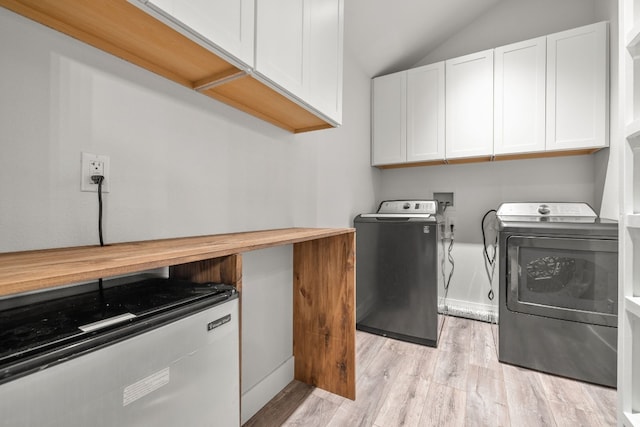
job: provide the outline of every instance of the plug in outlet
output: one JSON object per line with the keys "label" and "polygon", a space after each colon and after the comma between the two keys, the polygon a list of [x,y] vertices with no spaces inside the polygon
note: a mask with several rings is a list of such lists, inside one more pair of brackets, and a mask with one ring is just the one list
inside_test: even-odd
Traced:
{"label": "plug in outlet", "polygon": [[448,239],[451,238],[452,232],[452,226],[453,228],[453,232],[455,236],[455,225],[456,221],[455,217],[451,216],[446,216],[445,219],[445,229],[444,238]]}
{"label": "plug in outlet", "polygon": [[102,175],[104,178],[102,185],[102,192],[109,192],[110,187],[109,164],[109,157],[105,155],[98,155],[82,152],[81,165],[81,191],[90,192],[98,192],[98,184],[93,181],[91,177],[95,175]]}

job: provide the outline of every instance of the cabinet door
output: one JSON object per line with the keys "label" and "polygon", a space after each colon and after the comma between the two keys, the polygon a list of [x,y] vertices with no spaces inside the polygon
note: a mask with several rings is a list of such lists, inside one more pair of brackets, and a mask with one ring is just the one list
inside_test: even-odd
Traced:
{"label": "cabinet door", "polygon": [[151,0],[146,5],[174,24],[187,32],[188,36],[195,36],[201,38],[206,42],[211,42],[218,49],[230,56],[238,59],[245,64],[253,67],[254,57],[254,0],[218,0],[214,1],[204,0]]}
{"label": "cabinet door", "polygon": [[304,56],[308,49],[308,37],[305,37],[304,29],[309,26],[308,1],[294,0],[261,0],[256,2],[256,69],[261,75],[300,99],[305,99],[305,82],[307,78],[304,67]]}
{"label": "cabinet door", "polygon": [[501,47],[494,50],[495,63],[494,78],[494,154],[508,154],[534,152],[543,152],[545,148],[545,127],[546,37],[541,37],[534,39]]}
{"label": "cabinet door", "polygon": [[487,50],[446,61],[446,139],[445,150],[447,159],[492,155],[493,151],[493,50]]}
{"label": "cabinet door", "polygon": [[379,165],[404,163],[406,159],[406,82],[407,72],[405,71],[372,79],[373,98],[372,103],[372,165]]}
{"label": "cabinet door", "polygon": [[309,101],[312,106],[336,121],[340,123],[342,119],[342,90],[343,68],[343,0],[307,0],[309,4],[309,52],[306,56],[307,62],[306,66],[309,71]]}
{"label": "cabinet door", "polygon": [[406,156],[408,162],[439,160],[444,159],[445,139],[445,69],[444,62],[434,64],[407,70],[407,114],[406,127],[407,141]]}
{"label": "cabinet door", "polygon": [[547,150],[560,150],[608,146],[608,58],[607,23],[603,22],[547,36]]}

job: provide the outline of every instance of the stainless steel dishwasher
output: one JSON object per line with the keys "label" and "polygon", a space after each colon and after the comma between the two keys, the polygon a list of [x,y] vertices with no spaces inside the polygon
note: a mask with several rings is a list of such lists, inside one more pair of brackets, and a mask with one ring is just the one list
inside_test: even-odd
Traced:
{"label": "stainless steel dishwasher", "polygon": [[200,284],[161,278],[146,278],[133,283],[105,282],[103,290],[88,284],[0,299],[0,426],[65,426],[239,426],[239,345],[237,293],[233,287],[220,284]]}
{"label": "stainless steel dishwasher", "polygon": [[354,220],[356,231],[356,328],[365,331],[397,339],[430,346],[437,346],[439,326],[438,317],[438,289],[442,279],[439,268],[442,255],[440,240],[441,229],[437,214],[437,201],[429,200],[382,201],[376,213],[358,215]]}

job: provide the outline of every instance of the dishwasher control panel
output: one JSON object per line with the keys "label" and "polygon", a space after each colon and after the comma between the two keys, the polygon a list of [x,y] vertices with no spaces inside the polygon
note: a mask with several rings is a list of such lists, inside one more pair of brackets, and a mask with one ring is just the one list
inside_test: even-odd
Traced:
{"label": "dishwasher control panel", "polygon": [[429,214],[433,215],[437,213],[437,201],[433,200],[388,200],[381,203],[377,213],[382,214]]}

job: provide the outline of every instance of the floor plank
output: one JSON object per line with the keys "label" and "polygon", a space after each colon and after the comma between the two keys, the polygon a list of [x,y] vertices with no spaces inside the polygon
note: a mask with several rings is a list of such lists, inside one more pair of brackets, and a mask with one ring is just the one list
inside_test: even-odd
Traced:
{"label": "floor plank", "polygon": [[429,351],[420,346],[396,341],[389,341],[397,353],[396,363],[400,366],[397,379],[392,385],[387,396],[380,409],[374,422],[375,426],[419,426],[424,404],[427,399],[431,374],[434,369],[436,357],[436,350]]}
{"label": "floor plank", "polygon": [[294,381],[250,420],[245,426],[371,427],[424,426],[616,426],[616,390],[499,363],[495,346],[495,325],[454,317],[446,317],[438,348],[427,347],[357,331],[357,381],[356,386],[357,400],[353,401]]}
{"label": "floor plank", "polygon": [[[394,343],[386,341],[369,365],[364,371],[356,383],[356,396],[363,396],[353,401],[346,399],[341,405],[335,419],[328,425],[345,426],[372,426],[391,389],[392,385],[398,380],[401,364],[397,363],[398,353],[393,350]],[[325,424],[317,424],[315,419],[312,425],[320,426]]]}
{"label": "floor plank", "polygon": [[300,405],[296,411],[291,416],[286,419],[286,425],[291,426],[308,426],[308,419],[313,419],[317,425],[328,425],[339,408],[341,403],[335,403],[313,394],[312,394],[306,398],[304,405]]}
{"label": "floor plank", "polygon": [[554,418],[549,403],[546,398],[545,392],[537,372],[505,364],[503,364],[503,371],[510,418],[512,425],[525,426],[551,426],[555,425]]}
{"label": "floor plank", "polygon": [[277,395],[255,415],[244,424],[244,427],[262,427],[283,425],[287,420],[297,409],[306,405],[306,399],[314,391],[314,387],[298,381],[293,381]]}
{"label": "floor plank", "polygon": [[463,426],[465,417],[465,406],[466,396],[464,392],[456,388],[434,382],[430,385],[420,421],[420,426],[447,427]]}
{"label": "floor plank", "polygon": [[468,373],[467,384],[466,406],[465,411],[467,421],[465,424],[469,426],[510,426],[510,421],[506,391],[502,375],[498,375],[496,371],[490,369],[482,366],[470,365]]}
{"label": "floor plank", "polygon": [[617,419],[617,394],[609,388],[585,383],[581,385],[587,393],[592,397],[596,405],[594,412],[598,417],[603,425],[612,426],[616,425]]}

